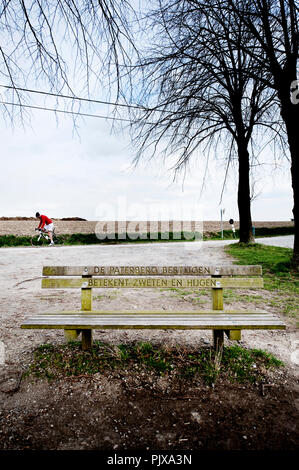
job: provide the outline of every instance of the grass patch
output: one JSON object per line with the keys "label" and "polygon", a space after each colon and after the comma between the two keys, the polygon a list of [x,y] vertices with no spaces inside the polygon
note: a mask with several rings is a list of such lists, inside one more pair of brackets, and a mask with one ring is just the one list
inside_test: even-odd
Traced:
{"label": "grass patch", "polygon": [[134,364],[136,366],[149,368],[159,373],[169,371],[173,368],[166,358],[166,354],[163,349],[156,348],[149,343],[140,342],[136,344],[122,344],[114,346],[95,340],[91,351],[81,351],[81,342],[73,341],[65,345],[57,346],[46,344],[37,348],[34,353],[34,359],[27,370],[26,375],[32,374],[36,377],[41,377],[52,378],[62,376],[75,376],[83,374],[91,375],[106,370],[122,369]]}
{"label": "grass patch", "polygon": [[[245,265],[261,265],[263,269],[264,288],[271,293],[271,297],[269,301],[265,298],[265,302],[267,301],[270,305],[279,308],[284,314],[294,318],[298,321],[299,317],[298,299],[299,291],[299,275],[291,269],[291,265],[292,249],[280,247],[268,246],[260,244],[247,245],[237,244],[233,244],[224,248],[228,253],[238,260],[236,264]],[[260,297],[259,301],[263,300]]]}
{"label": "grass patch", "polygon": [[271,354],[264,351],[255,349],[250,350],[237,346],[224,347],[222,352],[218,353],[210,349],[206,350],[204,349],[195,355],[189,355],[188,358],[192,364],[187,366],[183,373],[188,377],[192,377],[198,374],[203,375],[205,382],[209,385],[215,383],[218,377],[222,374],[232,382],[245,383],[254,383],[263,380],[265,374],[265,370],[283,366],[284,364]]}
{"label": "grass patch", "polygon": [[72,376],[86,375],[91,376],[96,373],[102,373],[107,370],[126,370],[130,369],[135,372],[147,370],[159,376],[167,374],[186,380],[202,379],[206,385],[214,385],[219,377],[223,377],[233,382],[248,383],[254,383],[263,380],[268,370],[285,365],[272,355],[261,350],[249,350],[237,346],[225,347],[220,355],[210,348],[204,348],[195,350],[179,347],[170,347],[166,348],[155,346],[149,342],[142,342],[126,344],[121,344],[116,346],[101,342],[95,341],[91,351],[81,351],[80,342],[75,341],[61,346],[57,346],[46,344],[39,347],[35,350],[33,360],[29,366],[25,375],[51,379]]}
{"label": "grass patch", "polygon": [[[146,233],[142,234],[137,233],[126,234],[128,233],[120,234],[111,234],[107,235],[107,238],[99,239],[94,233],[86,234],[77,233],[73,234],[57,234],[58,243],[66,245],[79,245],[102,244],[138,243],[170,242],[176,242],[183,241],[181,242],[200,240],[202,239],[202,235],[197,232],[187,232],[183,231],[181,232],[169,232]],[[25,246],[31,246],[31,236],[2,235],[0,238],[0,247]],[[44,243],[47,247],[49,241],[45,240]]]}
{"label": "grass patch", "polygon": [[31,246],[31,237],[29,236],[21,236],[7,235],[3,235],[1,236],[0,237],[0,247],[22,246]]}
{"label": "grass patch", "polygon": [[238,301],[253,303],[257,305],[263,302],[265,298],[261,295],[255,294],[251,294],[239,292],[236,290],[228,289],[224,289],[223,292],[223,298],[226,303],[232,303]]}
{"label": "grass patch", "polygon": [[258,237],[265,237],[276,236],[291,235],[295,233],[295,229],[294,226],[282,226],[280,227],[256,227],[255,230],[255,236]]}

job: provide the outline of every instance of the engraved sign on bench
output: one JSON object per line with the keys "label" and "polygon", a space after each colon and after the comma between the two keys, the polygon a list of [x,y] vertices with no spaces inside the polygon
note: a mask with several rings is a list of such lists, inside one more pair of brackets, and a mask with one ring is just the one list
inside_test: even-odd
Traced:
{"label": "engraved sign on bench", "polygon": [[249,287],[262,288],[263,286],[263,279],[247,278],[242,279],[230,278],[224,278],[220,279],[214,278],[191,278],[187,279],[183,278],[166,279],[161,277],[154,278],[109,278],[102,277],[104,278],[91,278],[87,280],[83,278],[66,278],[44,279],[42,281],[42,288],[76,288],[80,287],[101,288],[224,288],[222,287],[239,288]]}
{"label": "engraved sign on bench", "polygon": [[45,266],[43,269],[43,276],[82,276],[86,275],[95,276],[142,276],[146,275],[153,276],[202,276],[217,275],[262,276],[262,267],[257,265],[247,266],[230,265],[226,266],[222,266],[140,266]]}

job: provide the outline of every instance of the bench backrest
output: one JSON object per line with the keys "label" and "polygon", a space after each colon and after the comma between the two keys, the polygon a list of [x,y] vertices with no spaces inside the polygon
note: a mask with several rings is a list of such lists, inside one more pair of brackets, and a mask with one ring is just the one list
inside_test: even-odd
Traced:
{"label": "bench backrest", "polygon": [[81,310],[90,311],[92,307],[92,288],[178,288],[201,289],[211,288],[212,292],[213,310],[223,310],[223,288],[263,288],[262,270],[261,266],[255,265],[247,266],[229,265],[221,266],[47,266],[43,267],[42,288],[81,288]]}

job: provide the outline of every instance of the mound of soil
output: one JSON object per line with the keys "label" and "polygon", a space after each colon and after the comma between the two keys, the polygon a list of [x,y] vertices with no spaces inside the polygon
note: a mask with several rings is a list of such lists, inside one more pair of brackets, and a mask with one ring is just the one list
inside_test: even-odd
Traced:
{"label": "mound of soil", "polygon": [[3,221],[14,221],[31,220],[35,220],[35,218],[33,217],[24,217],[19,216],[15,217],[0,217],[0,220]]}
{"label": "mound of soil", "polygon": [[86,221],[88,220],[83,218],[77,217],[70,217],[66,218],[57,219],[55,220],[70,221]]}

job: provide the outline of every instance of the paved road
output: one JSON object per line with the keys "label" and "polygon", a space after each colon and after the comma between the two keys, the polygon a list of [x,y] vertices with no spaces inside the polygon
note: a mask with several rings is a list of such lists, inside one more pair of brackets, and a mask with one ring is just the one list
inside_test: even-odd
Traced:
{"label": "paved road", "polygon": [[[256,243],[257,243],[274,246],[282,247],[293,248],[294,240],[294,235],[290,235],[286,236],[269,237],[265,238],[257,238],[255,239]],[[208,241],[204,243],[208,246],[218,245],[218,246],[222,245],[222,246],[230,244],[234,242],[233,240],[218,240],[216,241]]]}
{"label": "paved road", "polygon": [[[269,237],[265,238],[257,238],[255,239],[256,243],[257,243],[274,246],[282,247],[293,248],[294,240],[294,235],[290,235],[286,236]],[[206,245],[212,246],[213,242],[214,244],[223,245],[227,245],[233,243],[233,241],[231,240],[220,240],[218,241],[214,241],[204,242],[208,244]]]}
{"label": "paved road", "polygon": [[281,236],[265,238],[256,238],[256,242],[259,243],[267,245],[282,247],[293,248],[294,240],[294,235],[289,235],[287,236]]}

